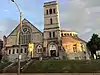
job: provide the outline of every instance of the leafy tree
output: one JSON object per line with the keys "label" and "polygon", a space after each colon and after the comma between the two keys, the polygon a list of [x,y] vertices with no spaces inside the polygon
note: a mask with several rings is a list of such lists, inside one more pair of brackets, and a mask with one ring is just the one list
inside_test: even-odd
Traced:
{"label": "leafy tree", "polygon": [[91,52],[92,58],[95,53],[96,55],[96,50],[100,50],[100,36],[99,38],[98,34],[93,34],[91,39],[90,40],[87,44],[88,49],[91,51]]}
{"label": "leafy tree", "polygon": [[0,50],[0,62],[2,59],[2,54]]}

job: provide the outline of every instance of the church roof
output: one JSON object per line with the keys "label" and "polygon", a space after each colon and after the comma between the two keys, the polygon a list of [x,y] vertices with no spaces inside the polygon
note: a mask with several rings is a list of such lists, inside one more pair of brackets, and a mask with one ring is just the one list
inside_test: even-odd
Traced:
{"label": "church roof", "polygon": [[27,19],[23,19],[25,20],[35,28],[40,32],[42,33],[40,30],[29,21]]}
{"label": "church roof", "polygon": [[49,2],[45,2],[44,4],[44,8],[46,6],[53,5],[57,4],[57,1],[51,1]]}
{"label": "church roof", "polygon": [[[25,18],[22,20],[22,24],[25,20],[26,21],[30,24],[40,32],[43,33],[38,29],[31,23],[26,19]],[[9,37],[20,25],[19,23],[14,30],[6,37]]]}
{"label": "church roof", "polygon": [[73,32],[77,33],[77,32],[69,30],[61,30],[61,32]]}
{"label": "church roof", "polygon": [[[82,42],[88,43],[77,36],[65,36],[64,38],[70,37],[71,38],[75,39],[79,41],[84,41]],[[61,32],[73,32],[77,34],[76,32],[69,30],[61,30]]]}
{"label": "church roof", "polygon": [[68,30],[61,30],[61,32],[72,32],[74,31]]}
{"label": "church roof", "polygon": [[48,2],[43,3],[45,4],[49,4],[56,3],[56,1],[52,1]]}
{"label": "church roof", "polygon": [[64,36],[66,37],[62,37],[62,43],[71,42],[77,42],[75,41],[79,42],[82,42],[87,43],[87,42],[81,39],[77,36],[76,37],[70,36]]}
{"label": "church roof", "polygon": [[3,40],[1,39],[0,39],[1,42]]}

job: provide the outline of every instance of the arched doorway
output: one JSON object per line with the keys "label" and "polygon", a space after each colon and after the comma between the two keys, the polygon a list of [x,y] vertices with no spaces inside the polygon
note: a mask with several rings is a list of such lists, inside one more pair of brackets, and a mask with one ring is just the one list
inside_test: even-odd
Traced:
{"label": "arched doorway", "polygon": [[57,48],[56,44],[53,43],[49,45],[49,56],[54,57],[58,56],[57,55]]}

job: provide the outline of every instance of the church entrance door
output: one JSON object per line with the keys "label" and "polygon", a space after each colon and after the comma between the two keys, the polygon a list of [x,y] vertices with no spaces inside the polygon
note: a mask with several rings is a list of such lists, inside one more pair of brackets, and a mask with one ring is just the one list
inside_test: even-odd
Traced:
{"label": "church entrance door", "polygon": [[50,45],[49,50],[51,58],[52,57],[56,57],[57,55],[57,50],[56,45],[52,44],[54,45]]}
{"label": "church entrance door", "polygon": [[51,57],[56,57],[56,50],[52,50],[50,51]]}

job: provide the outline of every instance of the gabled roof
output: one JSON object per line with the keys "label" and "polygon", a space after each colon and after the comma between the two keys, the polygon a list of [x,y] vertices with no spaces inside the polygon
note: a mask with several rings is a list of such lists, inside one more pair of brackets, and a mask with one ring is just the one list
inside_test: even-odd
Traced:
{"label": "gabled roof", "polygon": [[61,32],[72,32],[74,31],[68,30],[61,30]]}
{"label": "gabled roof", "polygon": [[34,26],[31,22],[26,19],[23,20],[25,20],[35,28],[40,32],[42,33],[39,29]]}
{"label": "gabled roof", "polygon": [[3,40],[1,39],[0,39],[1,42]]}
{"label": "gabled roof", "polygon": [[63,29],[59,31],[64,32],[73,32],[79,34],[75,31],[67,30],[63,30]]}
{"label": "gabled roof", "polygon": [[[30,24],[40,32],[43,33],[38,29],[31,23],[26,19],[25,18],[22,20],[22,24],[25,20],[26,21]],[[17,29],[20,25],[19,23],[16,28],[7,36],[7,38]]]}

